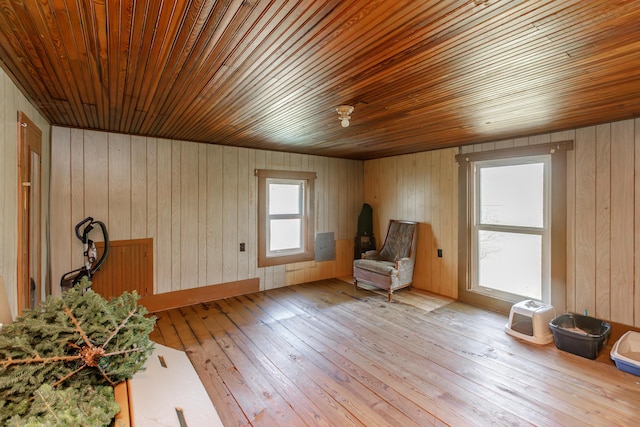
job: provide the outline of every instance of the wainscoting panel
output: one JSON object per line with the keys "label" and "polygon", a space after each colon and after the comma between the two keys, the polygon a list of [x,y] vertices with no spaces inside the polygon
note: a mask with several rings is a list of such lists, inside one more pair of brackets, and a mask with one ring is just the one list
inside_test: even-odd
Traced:
{"label": "wainscoting panel", "polygon": [[[121,295],[125,291],[129,292],[136,291],[140,297],[153,295],[153,238],[142,239],[110,241],[109,252],[102,267],[92,278],[92,289],[107,299]],[[104,242],[97,242],[96,247],[100,257],[104,250]]]}

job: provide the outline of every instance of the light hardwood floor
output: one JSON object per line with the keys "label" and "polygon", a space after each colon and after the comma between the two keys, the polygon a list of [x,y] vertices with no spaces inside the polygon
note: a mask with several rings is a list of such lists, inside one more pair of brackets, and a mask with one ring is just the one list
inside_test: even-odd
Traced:
{"label": "light hardwood floor", "polygon": [[323,425],[453,426],[502,425],[576,426],[638,425],[640,418],[640,378],[616,369],[613,364],[589,360],[557,350],[553,344],[538,346],[520,341],[504,333],[507,316],[414,291],[397,291],[392,303],[386,303],[386,296],[365,290],[354,290],[352,285],[339,280],[325,280],[157,313],[158,321],[151,338],[158,343],[186,351],[207,390],[225,425],[288,426]]}

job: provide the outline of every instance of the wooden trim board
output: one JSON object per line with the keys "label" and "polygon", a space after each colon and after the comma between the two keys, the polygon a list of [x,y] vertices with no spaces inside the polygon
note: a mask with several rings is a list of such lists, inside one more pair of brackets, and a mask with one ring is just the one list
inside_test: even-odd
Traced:
{"label": "wooden trim board", "polygon": [[259,291],[259,279],[257,278],[243,280],[196,288],[188,289],[165,293],[147,296],[140,299],[139,304],[144,306],[151,313],[222,299],[240,295],[254,293]]}
{"label": "wooden trim board", "polygon": [[132,408],[131,403],[129,399],[130,394],[128,389],[129,385],[129,380],[125,380],[117,384],[114,388],[114,395],[116,402],[120,405],[121,411],[114,417],[114,427],[128,427],[132,426],[131,415]]}

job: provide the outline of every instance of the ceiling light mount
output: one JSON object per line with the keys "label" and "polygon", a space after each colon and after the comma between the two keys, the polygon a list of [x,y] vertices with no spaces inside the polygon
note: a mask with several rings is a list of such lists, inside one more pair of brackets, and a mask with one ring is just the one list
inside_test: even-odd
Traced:
{"label": "ceiling light mount", "polygon": [[349,126],[349,122],[351,118],[350,114],[354,111],[354,107],[350,105],[340,105],[336,107],[336,111],[338,112],[338,117],[341,122],[342,127],[347,127]]}

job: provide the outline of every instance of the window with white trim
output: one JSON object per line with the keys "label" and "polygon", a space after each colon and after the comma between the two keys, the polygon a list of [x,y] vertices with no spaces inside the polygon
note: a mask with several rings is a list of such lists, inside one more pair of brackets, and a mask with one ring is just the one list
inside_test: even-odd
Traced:
{"label": "window with white trim", "polygon": [[512,300],[526,298],[549,301],[549,286],[550,281],[549,182],[550,155],[472,162],[473,173],[472,200],[474,205],[471,241],[472,260],[471,289],[492,295],[501,293],[503,298]]}
{"label": "window with white trim", "polygon": [[314,245],[314,189],[315,173],[309,172],[266,170],[257,170],[258,181],[258,205],[259,209],[258,238],[258,266],[262,267],[311,260],[315,258]]}
{"label": "window with white trim", "polygon": [[459,154],[455,157],[459,165],[458,183],[459,187],[458,268],[458,297],[461,301],[483,306],[502,312],[508,312],[514,303],[527,299],[535,299],[554,305],[558,311],[566,307],[566,177],[567,151],[574,149],[572,140],[551,143]]}

